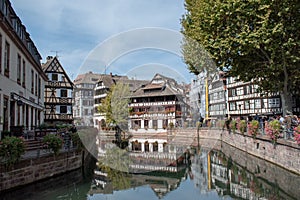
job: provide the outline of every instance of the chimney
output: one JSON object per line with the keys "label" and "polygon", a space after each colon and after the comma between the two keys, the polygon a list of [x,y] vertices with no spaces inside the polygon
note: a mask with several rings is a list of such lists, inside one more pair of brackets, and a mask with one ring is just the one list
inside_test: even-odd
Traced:
{"label": "chimney", "polygon": [[47,61],[53,59],[53,56],[47,56],[46,60],[47,58]]}

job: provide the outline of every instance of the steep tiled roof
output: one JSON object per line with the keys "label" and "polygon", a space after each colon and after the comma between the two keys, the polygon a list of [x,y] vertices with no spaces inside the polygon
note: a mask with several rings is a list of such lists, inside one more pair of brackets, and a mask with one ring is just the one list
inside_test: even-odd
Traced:
{"label": "steep tiled roof", "polygon": [[94,84],[99,81],[99,79],[104,75],[102,74],[97,74],[90,72],[84,74],[80,74],[75,78],[74,83],[75,85],[83,83]]}
{"label": "steep tiled roof", "polygon": [[147,84],[143,86],[142,86],[132,93],[131,97],[146,97],[161,96],[178,95],[182,95],[182,89],[177,83],[174,79],[158,74],[156,74],[151,81]]}

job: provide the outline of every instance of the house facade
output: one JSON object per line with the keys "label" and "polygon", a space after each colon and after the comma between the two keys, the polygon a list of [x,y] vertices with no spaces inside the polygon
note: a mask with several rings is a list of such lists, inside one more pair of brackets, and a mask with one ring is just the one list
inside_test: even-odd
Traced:
{"label": "house facade", "polygon": [[103,75],[104,74],[97,74],[92,72],[88,72],[83,74],[79,74],[74,81],[74,102],[73,109],[74,123],[78,126],[94,126],[93,118],[94,114],[94,96],[95,88],[96,84]]}
{"label": "house facade", "polygon": [[[0,0],[0,15],[2,20],[0,22],[0,133],[8,131],[13,135],[22,133],[23,131],[32,130],[44,121],[44,116],[43,112],[44,108],[44,95],[43,90],[45,82],[47,78],[41,67],[41,56],[25,27],[20,19],[16,14],[11,5],[10,1],[6,0]],[[15,132],[18,127],[22,129]],[[0,138],[4,135],[3,133]]]}
{"label": "house facade", "polygon": [[190,103],[192,119],[194,124],[199,120],[200,116],[203,118],[205,118],[206,110],[206,106],[205,102],[206,94],[205,84],[206,74],[205,72],[202,72],[196,76],[195,77],[195,78],[191,80],[190,99]]}
{"label": "house facade", "polygon": [[184,105],[183,100],[183,89],[179,86],[175,80],[164,76],[157,73],[150,82],[142,86],[131,94],[129,108],[130,110],[128,127],[130,132],[143,132],[148,131],[149,133],[154,132],[166,132],[168,127],[171,122],[174,126],[181,125],[182,121],[182,105]]}
{"label": "house facade", "polygon": [[227,92],[227,88],[223,81],[225,76],[224,72],[218,72],[212,78],[208,87],[209,109],[209,115],[211,118],[220,119],[224,119],[227,114],[227,99],[228,101]]}
{"label": "house facade", "polygon": [[[211,83],[209,89],[209,116],[212,118],[224,119],[227,114],[233,118],[237,118],[241,117],[246,118],[249,116],[262,115],[267,116],[282,115],[282,101],[279,92],[269,93],[263,93],[258,90],[259,87],[251,81],[247,82],[239,81],[234,77],[227,77],[223,72],[219,72],[219,74]],[[299,115],[300,107],[299,103],[299,99],[295,98],[293,100],[293,114]]]}
{"label": "house facade", "polygon": [[263,94],[258,91],[258,86],[252,82],[248,82],[236,81],[236,78],[232,77],[227,77],[227,81],[228,99],[228,111],[230,115],[236,118],[240,116],[245,117],[258,114],[259,115],[269,115],[278,114],[282,113],[282,109],[281,100],[279,93],[273,93]]}
{"label": "house facade", "polygon": [[46,62],[42,66],[44,71],[48,77],[48,81],[46,82],[44,91],[45,97],[45,117],[44,122],[48,124],[54,125],[63,123],[64,124],[73,124],[73,110],[72,112],[73,99],[72,95],[73,89],[73,83],[70,79],[62,66],[57,58],[57,57],[48,56]]}

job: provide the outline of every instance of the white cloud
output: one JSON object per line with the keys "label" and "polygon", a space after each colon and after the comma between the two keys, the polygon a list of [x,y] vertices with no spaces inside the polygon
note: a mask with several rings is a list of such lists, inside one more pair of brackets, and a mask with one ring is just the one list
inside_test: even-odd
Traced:
{"label": "white cloud", "polygon": [[[50,54],[54,55],[53,51],[59,51],[61,62],[67,65],[66,68],[71,70],[72,72],[77,71],[91,51],[98,45],[110,37],[121,32],[137,28],[152,27],[158,27],[171,29],[179,31],[180,27],[180,19],[184,11],[184,0],[153,0],[149,1],[139,0],[71,0],[12,0],[13,7],[27,29],[40,52],[44,58]],[[114,41],[118,44],[111,44],[110,49],[105,52],[106,56],[113,56],[117,48],[123,48],[121,44],[125,41]],[[149,41],[153,43],[161,43],[161,45],[171,45],[174,40],[170,40],[153,41]],[[126,41],[128,46],[129,42],[138,43],[139,40]],[[99,66],[102,63],[92,63]]]}

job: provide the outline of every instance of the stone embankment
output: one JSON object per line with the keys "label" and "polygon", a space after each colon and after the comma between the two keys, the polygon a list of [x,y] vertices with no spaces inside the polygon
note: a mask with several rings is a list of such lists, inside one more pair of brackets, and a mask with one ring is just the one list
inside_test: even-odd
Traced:
{"label": "stone embankment", "polygon": [[38,158],[34,157],[35,158],[29,158],[32,156],[28,156],[28,158],[22,160],[11,168],[7,169],[4,165],[0,165],[0,191],[6,190],[27,184],[57,175],[76,169],[81,167],[83,163],[82,152],[70,151],[72,152],[61,152],[58,156],[50,155],[44,155]]}
{"label": "stone embankment", "polygon": [[[190,135],[194,137],[194,145],[197,145],[197,141],[199,140],[201,145],[201,139],[206,139],[204,146],[213,148],[218,145],[217,142],[218,141],[225,143],[229,145],[245,152],[249,154],[268,161],[279,166],[299,175],[300,175],[300,146],[295,143],[297,142],[290,140],[278,139],[277,143],[274,145],[267,136],[263,135],[264,136],[259,135],[255,139],[247,134],[233,133],[230,134],[226,131],[210,129],[199,129],[199,137],[196,129],[191,129],[182,131],[183,132],[190,131]],[[177,134],[182,134],[179,130]]]}

